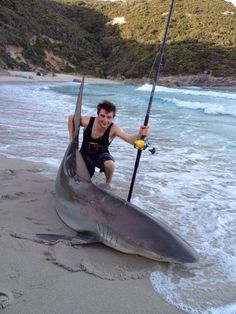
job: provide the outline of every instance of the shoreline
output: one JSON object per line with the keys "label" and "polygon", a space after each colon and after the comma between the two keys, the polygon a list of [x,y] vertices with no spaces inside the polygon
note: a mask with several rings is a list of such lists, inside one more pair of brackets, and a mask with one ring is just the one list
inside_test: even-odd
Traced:
{"label": "shoreline", "polygon": [[141,314],[145,313],[152,314],[180,314],[184,312],[166,303],[153,289],[149,280],[149,275],[153,270],[167,267],[166,263],[159,263],[137,256],[123,254],[99,244],[93,245],[74,247],[66,241],[61,241],[51,245],[45,241],[37,241],[35,233],[48,233],[73,234],[74,232],[65,226],[58,217],[55,210],[54,180],[43,175],[45,169],[43,164],[38,164],[18,159],[11,159],[0,155],[0,173],[1,183],[0,206],[0,244],[1,264],[0,275],[1,279],[0,290],[0,310],[3,309],[3,313],[16,314],[20,313],[29,314],[50,313],[52,308],[54,313],[62,314],[67,313],[99,313],[110,314],[130,313]]}
{"label": "shoreline", "polygon": [[[10,70],[12,71],[7,71],[7,73],[3,72],[1,73],[0,71],[0,84],[3,83],[18,83],[16,82],[25,83],[23,82],[30,83],[40,83],[38,82],[47,83],[56,83],[71,82],[75,82],[79,83],[82,79],[82,75],[77,75],[58,73],[50,73],[46,75],[39,75],[35,72],[20,71],[16,71]],[[86,76],[86,82],[87,82],[91,84],[106,84],[119,85],[124,84],[118,80],[114,80],[98,78],[89,76]]]}
{"label": "shoreline", "polygon": [[[207,88],[216,89],[231,89],[236,92],[236,79],[233,77],[216,77],[206,74],[197,74],[195,75],[176,75],[160,76],[158,80],[158,85],[164,86],[167,87],[191,87],[193,86],[202,88],[207,89]],[[148,82],[148,78],[142,78],[144,79],[131,80],[129,81],[137,82],[137,84],[144,84]],[[129,82],[128,78],[125,82],[127,83]]]}
{"label": "shoreline", "polygon": [[[207,89],[215,89],[231,91],[233,92],[236,91],[236,79],[233,77],[214,77],[210,75],[204,74],[195,75],[161,76],[158,81],[158,85],[169,87],[189,87],[193,86],[202,88]],[[58,73],[49,73],[45,75],[39,75],[35,72],[19,71],[11,70],[2,72],[0,68],[0,83],[15,83],[20,82],[35,83],[43,82],[45,83],[80,82],[83,76],[78,74],[78,75]],[[126,85],[142,85],[150,81],[146,78],[136,79],[130,79],[110,77],[106,78],[106,79],[89,76],[86,76],[86,82],[93,84]]]}

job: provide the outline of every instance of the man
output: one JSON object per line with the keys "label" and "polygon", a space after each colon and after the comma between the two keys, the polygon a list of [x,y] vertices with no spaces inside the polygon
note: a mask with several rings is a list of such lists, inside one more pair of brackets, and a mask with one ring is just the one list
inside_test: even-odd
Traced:
{"label": "man", "polygon": [[[116,106],[110,102],[105,100],[97,105],[97,117],[81,116],[80,124],[84,127],[83,142],[80,151],[86,164],[91,177],[94,175],[95,167],[100,168],[100,172],[104,172],[105,174],[107,184],[111,184],[114,170],[114,158],[110,154],[108,147],[116,136],[131,144],[134,144],[136,140],[148,135],[148,126],[141,126],[138,133],[133,135],[130,135],[117,125],[113,123],[116,112]],[[72,141],[74,134],[74,116],[70,115],[68,118],[68,126],[70,141]]]}

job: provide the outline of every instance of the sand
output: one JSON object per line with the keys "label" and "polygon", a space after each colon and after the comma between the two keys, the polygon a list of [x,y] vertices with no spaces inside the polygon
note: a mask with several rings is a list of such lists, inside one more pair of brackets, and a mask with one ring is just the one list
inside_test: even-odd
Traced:
{"label": "sand", "polygon": [[0,178],[1,182],[0,201],[0,254],[1,258],[0,277],[0,305],[1,313],[20,314],[55,313],[59,314],[70,313],[112,313],[116,314],[135,313],[165,314],[184,313],[164,302],[153,289],[149,280],[149,275],[160,263],[140,257],[120,253],[102,245],[72,246],[70,242],[59,241],[54,244],[39,240],[34,236],[38,233],[55,233],[73,235],[73,231],[66,227],[56,214],[55,208],[54,179],[45,175],[47,166],[14,159],[9,159],[0,155]]}
{"label": "sand", "polygon": [[[36,72],[18,71],[14,70],[2,71],[0,69],[0,83],[7,83],[26,82],[30,83],[39,82],[52,82],[50,83],[57,82],[80,82],[82,78],[82,75],[74,75],[58,73],[48,73],[47,75],[43,75],[39,76]],[[86,82],[92,84],[123,84],[121,81],[111,80],[86,76]]]}

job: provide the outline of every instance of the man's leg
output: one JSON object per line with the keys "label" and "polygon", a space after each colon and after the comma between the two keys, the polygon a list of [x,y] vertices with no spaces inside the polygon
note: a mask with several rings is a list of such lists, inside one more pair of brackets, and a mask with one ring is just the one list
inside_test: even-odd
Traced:
{"label": "man's leg", "polygon": [[112,180],[112,177],[114,172],[115,166],[113,160],[105,160],[104,163],[104,171],[106,178],[106,182],[107,184],[111,184]]}
{"label": "man's leg", "polygon": [[68,121],[67,126],[68,124],[69,139],[70,143],[73,139],[74,135],[74,115],[69,115],[68,117]]}

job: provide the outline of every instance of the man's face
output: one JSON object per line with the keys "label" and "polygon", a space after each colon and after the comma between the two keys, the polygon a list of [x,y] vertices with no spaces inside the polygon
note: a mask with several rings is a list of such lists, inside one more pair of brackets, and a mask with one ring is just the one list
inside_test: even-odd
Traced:
{"label": "man's face", "polygon": [[114,118],[114,113],[112,112],[107,112],[107,111],[103,109],[102,108],[97,116],[99,125],[103,128],[107,128],[112,122]]}

